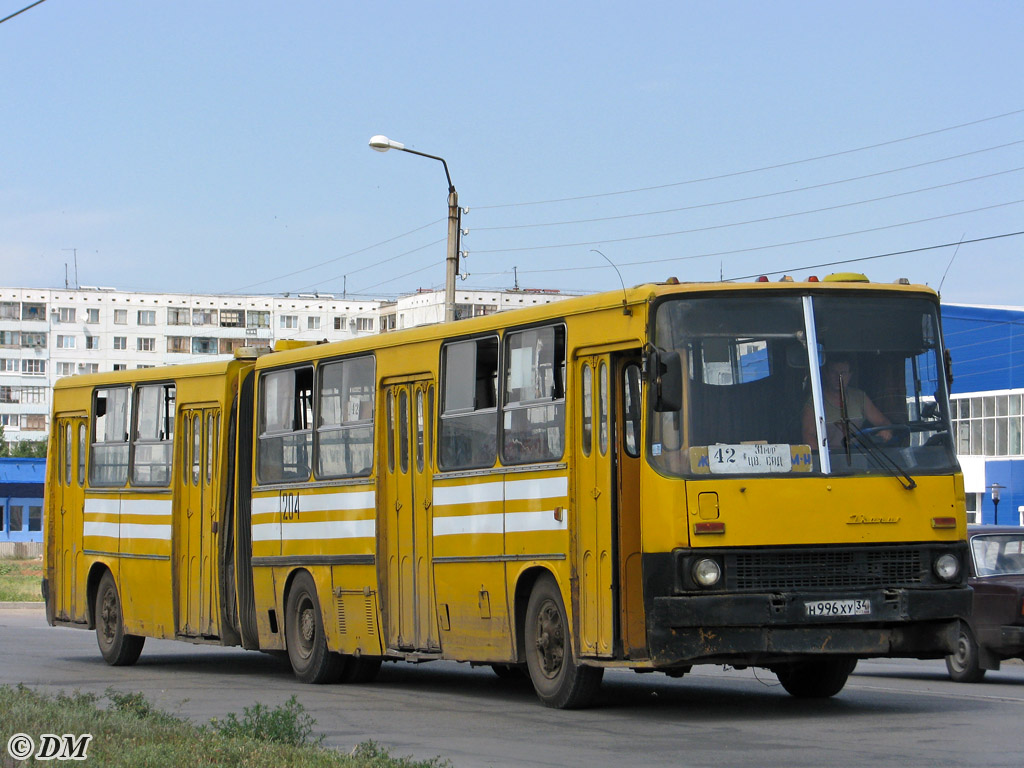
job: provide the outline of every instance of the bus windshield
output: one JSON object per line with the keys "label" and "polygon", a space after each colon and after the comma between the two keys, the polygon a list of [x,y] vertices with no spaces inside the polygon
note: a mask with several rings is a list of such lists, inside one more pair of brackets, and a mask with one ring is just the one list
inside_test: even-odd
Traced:
{"label": "bus windshield", "polygon": [[648,459],[661,471],[676,475],[793,473],[850,475],[871,474],[942,474],[955,468],[936,304],[926,299],[902,296],[840,295],[667,299],[655,308],[655,347],[677,353],[682,370],[682,408],[658,413],[650,396]]}

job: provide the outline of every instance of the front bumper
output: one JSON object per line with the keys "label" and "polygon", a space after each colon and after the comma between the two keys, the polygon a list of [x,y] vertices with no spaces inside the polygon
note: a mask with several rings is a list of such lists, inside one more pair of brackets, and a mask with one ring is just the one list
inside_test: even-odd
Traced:
{"label": "front bumper", "polygon": [[[649,647],[656,666],[679,665],[697,662],[724,663],[764,663],[817,653],[870,657],[875,656],[938,658],[954,652],[957,635],[957,617],[970,614],[971,590],[967,588],[938,589],[897,589],[830,592],[797,591],[766,594],[720,594],[654,597],[648,618]],[[871,612],[866,616],[808,618],[805,603],[821,600],[858,599],[870,602]]]}

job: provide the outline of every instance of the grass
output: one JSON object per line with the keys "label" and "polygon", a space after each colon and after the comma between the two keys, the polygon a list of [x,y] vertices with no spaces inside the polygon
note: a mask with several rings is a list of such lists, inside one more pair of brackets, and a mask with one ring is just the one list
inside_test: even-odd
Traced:
{"label": "grass", "polygon": [[0,602],[25,602],[42,601],[41,588],[41,582],[44,572],[44,566],[42,558],[28,559],[0,558]]}
{"label": "grass", "polygon": [[[92,734],[87,756],[90,764],[128,768],[143,765],[149,768],[175,768],[182,765],[198,768],[206,766],[260,768],[291,766],[298,768],[444,768],[451,764],[438,758],[422,761],[391,757],[386,750],[371,741],[361,743],[347,755],[321,746],[322,737],[312,738],[314,722],[294,696],[282,707],[272,708],[259,704],[246,708],[241,718],[232,713],[223,721],[214,720],[209,727],[198,726],[153,708],[140,693],[123,693],[108,688],[103,697],[85,693],[44,695],[21,685],[0,687],[0,742],[15,733],[24,733],[37,738],[41,734]],[[0,743],[0,766],[17,765],[10,758]]]}

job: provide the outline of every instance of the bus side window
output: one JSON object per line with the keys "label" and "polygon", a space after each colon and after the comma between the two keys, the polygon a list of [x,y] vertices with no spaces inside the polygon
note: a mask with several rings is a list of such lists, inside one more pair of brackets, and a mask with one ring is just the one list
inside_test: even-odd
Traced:
{"label": "bus side window", "polygon": [[259,436],[257,463],[259,482],[268,483],[310,479],[313,418],[313,370],[310,366],[263,373],[260,383]]}
{"label": "bus side window", "polygon": [[136,388],[135,413],[135,425],[133,442],[132,485],[166,486],[170,483],[173,452],[173,438],[175,399],[175,385],[168,382],[152,385],[141,385]]}
{"label": "bus side window", "polygon": [[319,372],[317,447],[317,477],[322,478],[369,476],[373,465],[374,405],[375,380],[374,359],[371,355],[320,365]]}
{"label": "bus side window", "polygon": [[95,486],[121,487],[125,485],[128,476],[129,454],[129,433],[131,402],[131,387],[126,386],[95,390],[94,394],[93,417],[93,439],[90,466],[90,485]]}
{"label": "bus side window", "polygon": [[504,386],[502,459],[505,464],[527,463],[558,460],[563,454],[565,426],[564,412],[565,400],[565,327],[560,325],[533,329],[506,334]]}
{"label": "bus side window", "polygon": [[450,470],[490,467],[494,465],[496,455],[498,343],[496,336],[446,344],[442,350],[441,416],[438,431],[439,449],[438,462],[441,469]]}

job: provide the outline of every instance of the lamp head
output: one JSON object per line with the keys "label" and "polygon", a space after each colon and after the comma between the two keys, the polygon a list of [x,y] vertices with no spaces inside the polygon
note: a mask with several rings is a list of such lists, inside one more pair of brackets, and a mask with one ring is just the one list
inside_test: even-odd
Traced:
{"label": "lamp head", "polygon": [[393,141],[382,135],[374,135],[369,142],[369,146],[373,149],[380,152],[385,152],[391,149],[397,149],[401,150],[405,148],[402,143]]}

